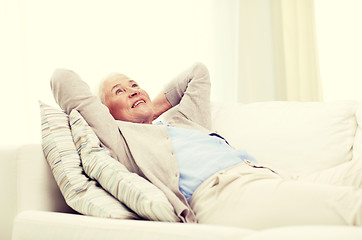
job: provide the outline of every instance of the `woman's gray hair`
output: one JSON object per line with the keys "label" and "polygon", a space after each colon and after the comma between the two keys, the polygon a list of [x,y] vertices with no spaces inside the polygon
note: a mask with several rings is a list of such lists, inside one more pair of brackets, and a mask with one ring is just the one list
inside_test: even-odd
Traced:
{"label": "woman's gray hair", "polygon": [[105,82],[114,78],[125,78],[129,79],[129,77],[124,74],[118,73],[119,72],[115,72],[110,74],[109,75],[100,81],[98,89],[98,96],[103,104],[105,105],[105,95],[104,86]]}

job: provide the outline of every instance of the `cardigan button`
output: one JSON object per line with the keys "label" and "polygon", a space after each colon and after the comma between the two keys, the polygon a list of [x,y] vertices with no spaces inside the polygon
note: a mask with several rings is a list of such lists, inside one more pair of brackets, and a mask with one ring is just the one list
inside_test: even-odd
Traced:
{"label": "cardigan button", "polygon": [[250,160],[244,159],[244,162],[249,165],[253,164],[252,163]]}
{"label": "cardigan button", "polygon": [[252,162],[250,160],[244,159],[244,164],[245,162],[248,166],[252,167],[256,167],[256,165]]}

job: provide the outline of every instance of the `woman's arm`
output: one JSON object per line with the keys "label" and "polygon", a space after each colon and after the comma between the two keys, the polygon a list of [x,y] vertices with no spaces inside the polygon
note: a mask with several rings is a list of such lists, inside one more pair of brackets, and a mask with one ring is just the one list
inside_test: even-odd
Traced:
{"label": "woman's arm", "polygon": [[110,150],[113,157],[117,159],[114,153],[114,149],[120,149],[124,140],[122,139],[116,122],[105,105],[103,105],[98,97],[92,94],[87,83],[81,80],[80,76],[71,70],[63,69],[57,69],[53,74],[50,82],[54,97],[59,106],[68,114],[74,109],[78,110],[83,117],[92,128],[104,146]]}
{"label": "woman's arm", "polygon": [[177,111],[173,117],[182,117],[200,125],[207,129],[211,128],[210,94],[211,86],[208,69],[203,63],[196,63],[178,75],[170,82],[166,86],[164,90],[166,99],[173,107],[177,105]]}

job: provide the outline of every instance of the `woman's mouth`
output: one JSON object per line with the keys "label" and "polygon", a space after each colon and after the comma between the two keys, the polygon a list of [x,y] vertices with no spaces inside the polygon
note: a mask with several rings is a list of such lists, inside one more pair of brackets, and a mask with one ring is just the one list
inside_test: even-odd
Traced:
{"label": "woman's mouth", "polygon": [[146,102],[142,99],[141,99],[137,101],[132,105],[132,108],[134,108],[140,104],[143,103],[144,103]]}

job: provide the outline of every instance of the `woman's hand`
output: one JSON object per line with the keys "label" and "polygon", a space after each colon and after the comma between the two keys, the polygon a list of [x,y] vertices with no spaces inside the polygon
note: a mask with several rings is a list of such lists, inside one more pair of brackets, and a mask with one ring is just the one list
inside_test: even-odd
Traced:
{"label": "woman's hand", "polygon": [[163,92],[161,92],[161,93],[157,95],[155,99],[153,100],[154,114],[154,118],[153,120],[157,119],[159,116],[171,108],[172,108],[172,106],[168,100]]}

